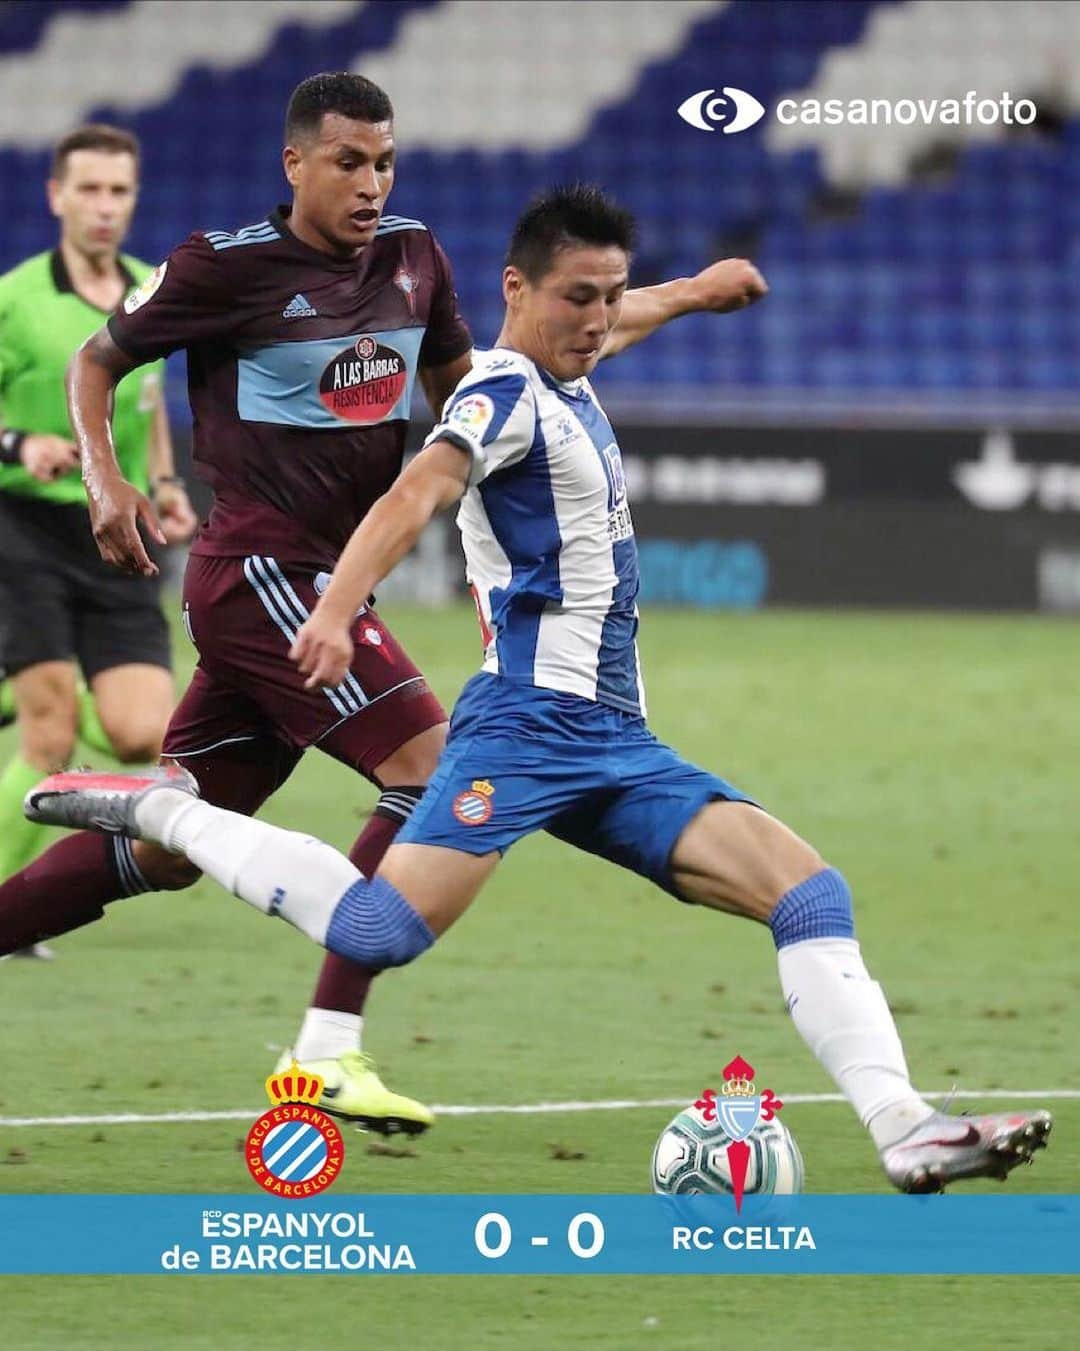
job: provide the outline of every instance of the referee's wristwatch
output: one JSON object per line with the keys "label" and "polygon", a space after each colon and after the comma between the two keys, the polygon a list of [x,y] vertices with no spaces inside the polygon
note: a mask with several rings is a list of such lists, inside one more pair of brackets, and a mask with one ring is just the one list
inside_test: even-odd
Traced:
{"label": "referee's wristwatch", "polygon": [[13,465],[21,465],[21,453],[22,447],[28,435],[26,431],[9,427],[0,432],[0,464]]}

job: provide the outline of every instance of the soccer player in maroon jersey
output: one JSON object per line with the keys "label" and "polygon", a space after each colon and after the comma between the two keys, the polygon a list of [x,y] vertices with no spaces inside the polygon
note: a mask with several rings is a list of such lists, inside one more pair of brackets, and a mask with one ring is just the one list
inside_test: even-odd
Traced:
{"label": "soccer player in maroon jersey", "polygon": [[[471,338],[458,310],[448,261],[424,224],[383,211],[394,179],[393,112],[386,93],[358,75],[314,75],[295,89],[286,115],[284,165],[294,202],[243,230],[198,232],[174,250],[149,281],[78,354],[69,372],[69,402],[101,556],[130,573],[154,573],[138,529],[160,534],[151,504],[118,472],[109,431],[110,392],[128,370],[180,348],[187,349],[196,472],[214,488],[215,503],[193,546],[184,584],[184,619],[199,653],[199,666],[168,727],[163,755],[193,772],[207,802],[251,815],[285,780],[311,745],[358,770],[381,790],[378,804],[348,857],[368,877],[418,800],[446,739],[446,714],[423,678],[375,612],[362,606],[352,628],[356,656],[342,685],[310,690],[287,654],[353,529],[400,471],[413,384],[419,380],[434,415],[471,365]],[[89,923],[120,896],[189,885],[199,874],[185,859],[146,842],[81,833],[63,841],[0,888],[0,952]],[[363,1005],[373,972],[329,953],[292,1055],[326,1081],[321,1107],[384,1132],[424,1130],[433,1118],[426,1106],[386,1090],[359,1045]],[[726,260],[691,278],[626,294],[621,321],[603,353],[611,356],[682,312],[737,309],[766,293],[758,271],[742,260]]]}

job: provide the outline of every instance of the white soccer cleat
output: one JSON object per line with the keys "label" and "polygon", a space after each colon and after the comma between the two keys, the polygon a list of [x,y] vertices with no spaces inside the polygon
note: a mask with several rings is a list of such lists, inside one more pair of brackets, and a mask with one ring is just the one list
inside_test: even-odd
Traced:
{"label": "white soccer cleat", "polygon": [[130,775],[84,769],[62,772],[46,778],[28,793],[24,800],[24,814],[31,821],[77,829],[91,829],[140,839],[140,832],[135,818],[136,806],[151,793],[167,787],[196,798],[199,792],[197,782],[187,770],[174,766],[161,766]]}
{"label": "white soccer cleat", "polygon": [[936,1112],[901,1140],[881,1151],[881,1161],[887,1175],[897,1188],[908,1193],[938,1193],[952,1182],[969,1178],[988,1177],[1004,1180],[1010,1170],[1022,1163],[1030,1162],[1036,1150],[1045,1148],[1053,1119],[1048,1111],[1031,1111],[955,1117]]}

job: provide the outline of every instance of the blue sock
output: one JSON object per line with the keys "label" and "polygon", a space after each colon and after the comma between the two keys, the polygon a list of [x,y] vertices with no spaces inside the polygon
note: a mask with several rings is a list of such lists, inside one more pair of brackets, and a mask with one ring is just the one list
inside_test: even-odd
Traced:
{"label": "blue sock", "polygon": [[370,880],[361,877],[344,893],[333,912],[326,933],[325,946],[336,953],[374,970],[407,964],[432,946],[436,937],[426,922],[392,884],[381,876]]}
{"label": "blue sock", "polygon": [[850,887],[837,869],[829,868],[810,877],[784,894],[770,917],[769,922],[777,949],[810,939],[821,938],[855,938]]}

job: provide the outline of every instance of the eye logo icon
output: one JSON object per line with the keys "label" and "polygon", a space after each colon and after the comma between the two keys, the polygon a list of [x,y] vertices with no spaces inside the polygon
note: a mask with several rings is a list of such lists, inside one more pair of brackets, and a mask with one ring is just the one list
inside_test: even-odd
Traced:
{"label": "eye logo icon", "polygon": [[725,86],[719,93],[712,89],[699,91],[687,98],[677,109],[678,114],[685,122],[699,130],[713,132],[719,127],[725,135],[740,132],[756,124],[765,114],[765,108],[757,98],[743,90]]}

